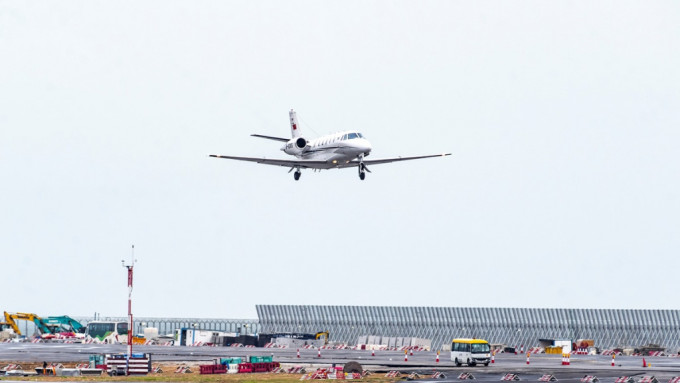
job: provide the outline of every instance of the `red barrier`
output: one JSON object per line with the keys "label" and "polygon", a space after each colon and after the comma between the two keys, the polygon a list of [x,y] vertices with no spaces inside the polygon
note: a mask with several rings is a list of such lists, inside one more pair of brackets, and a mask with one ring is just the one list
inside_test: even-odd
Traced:
{"label": "red barrier", "polygon": [[261,372],[266,372],[270,371],[270,363],[253,363],[252,366],[252,372],[258,373]]}
{"label": "red barrier", "polygon": [[200,370],[200,374],[212,374],[216,373],[214,371],[215,365],[211,365],[201,365],[199,366]]}
{"label": "red barrier", "polygon": [[249,363],[240,363],[242,364],[238,364],[238,373],[249,373],[253,372],[253,364]]}

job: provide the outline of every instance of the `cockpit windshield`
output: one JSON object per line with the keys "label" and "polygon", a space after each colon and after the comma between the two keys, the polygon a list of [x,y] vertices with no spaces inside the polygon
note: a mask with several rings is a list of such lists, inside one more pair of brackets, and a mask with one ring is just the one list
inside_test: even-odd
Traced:
{"label": "cockpit windshield", "polygon": [[362,134],[360,133],[356,133],[352,132],[354,133],[349,133],[344,135],[342,139],[343,140],[347,140],[359,138],[364,138]]}
{"label": "cockpit windshield", "polygon": [[472,343],[471,346],[471,353],[489,353],[490,351],[490,345],[487,343]]}

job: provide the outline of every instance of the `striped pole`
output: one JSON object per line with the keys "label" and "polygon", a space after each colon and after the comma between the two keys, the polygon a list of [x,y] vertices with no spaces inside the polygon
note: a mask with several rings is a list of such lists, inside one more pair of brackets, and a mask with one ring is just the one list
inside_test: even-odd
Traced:
{"label": "striped pole", "polygon": [[135,261],[134,258],[134,245],[132,245],[131,260],[130,264],[126,265],[124,261],[122,261],[124,267],[126,267],[128,272],[128,329],[127,346],[126,369],[126,375],[130,375],[129,370],[129,363],[132,352],[133,325],[133,315],[131,311],[131,296],[133,288],[133,269]]}
{"label": "striped pole", "polygon": [[491,355],[491,363],[494,364],[495,362],[495,351],[493,351]]}
{"label": "striped pole", "polygon": [[616,354],[612,353],[612,357],[611,366],[614,367],[615,367],[615,355]]}
{"label": "striped pole", "polygon": [[436,359],[436,363],[439,363],[439,356],[440,352],[438,351],[437,350]]}

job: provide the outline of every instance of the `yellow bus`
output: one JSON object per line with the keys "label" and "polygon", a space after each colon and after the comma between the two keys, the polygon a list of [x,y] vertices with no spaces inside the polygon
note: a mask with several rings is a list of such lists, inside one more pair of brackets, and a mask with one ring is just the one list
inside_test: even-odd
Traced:
{"label": "yellow bus", "polygon": [[484,364],[484,366],[488,366],[491,358],[489,343],[485,340],[477,339],[453,339],[451,350],[451,359],[455,364],[456,366],[460,366],[464,363],[470,366],[475,366],[478,364]]}

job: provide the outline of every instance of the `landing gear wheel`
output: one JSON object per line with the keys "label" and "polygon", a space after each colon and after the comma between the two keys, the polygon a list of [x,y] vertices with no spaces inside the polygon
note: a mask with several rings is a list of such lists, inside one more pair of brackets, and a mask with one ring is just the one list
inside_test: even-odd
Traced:
{"label": "landing gear wheel", "polygon": [[294,178],[297,182],[300,179],[301,173],[300,171],[296,171],[294,174]]}
{"label": "landing gear wheel", "polygon": [[456,367],[460,367],[461,365],[461,363],[456,357],[455,362]]}
{"label": "landing gear wheel", "polygon": [[359,174],[359,178],[362,180],[364,180],[366,175],[365,176],[365,172],[360,172]]}
{"label": "landing gear wheel", "polygon": [[489,362],[485,362],[484,365],[486,367],[490,366],[489,365]]}

